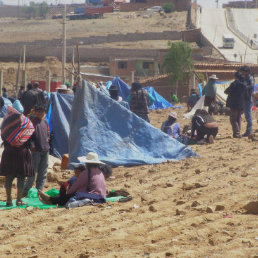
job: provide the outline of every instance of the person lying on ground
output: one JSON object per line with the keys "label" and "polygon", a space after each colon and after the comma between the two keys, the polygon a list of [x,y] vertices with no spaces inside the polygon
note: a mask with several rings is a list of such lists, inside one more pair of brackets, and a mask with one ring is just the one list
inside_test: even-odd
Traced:
{"label": "person lying on ground", "polygon": [[191,97],[190,95],[187,101],[187,105],[188,111],[189,113],[198,101],[200,98],[198,94],[196,93],[195,89],[191,89]]}
{"label": "person lying on ground", "polygon": [[193,115],[192,121],[191,138],[193,139],[195,138],[195,134],[196,132],[196,137],[197,143],[203,143],[204,141],[204,137],[207,136],[206,141],[212,144],[218,132],[218,125],[214,118],[205,110],[197,109],[194,116]]}
{"label": "person lying on ground", "polygon": [[40,189],[38,192],[39,198],[43,203],[47,204],[51,204],[63,206],[69,201],[71,197],[75,196],[76,193],[91,194],[91,196],[98,198],[106,198],[107,191],[106,188],[105,179],[111,176],[112,169],[108,168],[102,169],[107,165],[100,161],[97,154],[90,151],[86,157],[79,157],[78,160],[86,164],[86,169],[83,171],[72,185],[66,194],[62,196],[51,197],[44,193]]}

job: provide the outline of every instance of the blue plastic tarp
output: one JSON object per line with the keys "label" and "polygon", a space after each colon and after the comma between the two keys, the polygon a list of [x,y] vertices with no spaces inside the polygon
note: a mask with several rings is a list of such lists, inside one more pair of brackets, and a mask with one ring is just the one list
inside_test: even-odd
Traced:
{"label": "blue plastic tarp", "polygon": [[116,166],[122,165],[129,166],[147,164],[155,164],[164,162],[168,160],[178,160],[196,155],[190,148],[180,143],[154,127],[118,103],[97,90],[91,85],[84,80],[82,86],[77,89],[73,103],[70,124],[69,151],[69,162],[78,162],[77,157],[87,155],[88,152],[96,152],[101,160],[109,164]]}
{"label": "blue plastic tarp", "polygon": [[0,118],[1,116],[3,118],[7,112],[7,105],[11,105],[12,107],[12,103],[8,98],[2,97],[4,101],[4,105],[1,110],[0,114]]}
{"label": "blue plastic tarp", "polygon": [[155,91],[153,87],[145,87],[145,88],[148,92],[154,99],[155,100],[153,104],[149,107],[150,110],[163,109],[170,108],[168,107],[173,107],[173,105],[172,105],[165,99]]}
{"label": "blue plastic tarp", "polygon": [[[145,87],[144,90],[145,88],[148,92],[155,100],[152,106],[148,107],[151,109],[149,110],[163,109],[171,107],[177,108],[179,108],[172,105],[165,99],[155,91],[153,87]],[[109,80],[106,84],[108,90],[111,85],[115,85],[119,91],[119,96],[121,96],[122,97],[124,101],[126,101],[130,93],[130,87],[123,81],[118,77],[117,76],[113,79],[112,84]],[[178,107],[181,108],[183,107]]]}
{"label": "blue plastic tarp", "polygon": [[200,83],[198,85],[199,93],[200,99],[202,96],[202,83]]}
{"label": "blue plastic tarp", "polygon": [[117,88],[119,92],[119,96],[121,96],[123,100],[123,101],[127,101],[127,99],[130,93],[130,87],[122,80],[117,76],[112,80],[112,84],[110,85],[109,83],[109,88],[111,85],[115,85]]}
{"label": "blue plastic tarp", "polygon": [[52,140],[53,155],[59,158],[61,158],[63,154],[69,153],[68,152],[68,142],[70,131],[70,127],[69,123],[70,119],[72,105],[74,97],[73,95],[64,94],[56,93],[51,93],[51,106],[52,110],[51,114],[52,134],[53,135]]}

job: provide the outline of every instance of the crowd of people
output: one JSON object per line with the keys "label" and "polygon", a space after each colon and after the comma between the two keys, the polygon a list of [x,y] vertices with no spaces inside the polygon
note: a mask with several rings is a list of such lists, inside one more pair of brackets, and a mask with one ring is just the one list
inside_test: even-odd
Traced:
{"label": "crowd of people", "polygon": [[[54,198],[44,194],[43,189],[45,184],[49,159],[50,141],[49,125],[45,118],[48,107],[48,95],[39,88],[37,81],[33,86],[30,82],[26,90],[21,86],[16,100],[12,100],[8,106],[1,127],[1,134],[4,149],[2,154],[0,168],[0,175],[5,176],[6,206],[12,206],[12,182],[17,177],[17,196],[16,205],[26,205],[21,199],[26,196],[35,183],[40,200],[46,204],[66,205],[81,198],[103,202],[107,192],[105,181],[112,173],[112,168],[100,161],[96,153],[88,153],[86,157],[78,157],[79,163],[70,164],[74,170],[74,176],[66,182],[57,181],[60,185],[60,194]],[[188,130],[181,130],[176,112],[171,112],[166,121],[162,122],[161,130],[178,141],[185,144],[196,143],[202,144],[206,142],[213,143],[218,133],[219,126],[213,116],[213,107],[216,101],[217,90],[216,86],[217,76],[212,74],[203,89],[204,101],[204,108],[195,110]],[[226,105],[230,110],[230,120],[234,139],[249,136],[252,132],[252,108],[253,102],[254,80],[251,75],[249,67],[243,66],[235,74],[235,79],[225,91],[228,96]],[[148,123],[149,106],[153,104],[154,98],[137,82],[133,82],[127,101],[123,101],[116,86],[112,84],[108,91],[111,98],[130,110]],[[193,88],[187,102],[188,111],[192,110],[200,99],[199,94]],[[59,94],[73,94],[68,82],[56,88]],[[241,118],[243,112],[247,122],[246,132],[241,136]],[[4,99],[8,97],[7,91],[3,89],[3,96],[0,100],[1,111],[5,104]],[[174,104],[179,101],[175,94],[171,92],[171,100]]]}
{"label": "crowd of people", "polygon": [[[228,95],[226,102],[226,107],[230,109],[230,121],[233,133],[233,138],[238,138],[247,137],[252,134],[252,107],[256,105],[256,96],[258,96],[257,92],[254,92],[254,79],[248,66],[242,66],[239,70],[235,72],[234,77],[235,79],[225,91],[225,94]],[[215,74],[210,76],[208,81],[202,90],[202,93],[204,97],[204,109],[197,109],[192,117],[191,126],[191,132],[188,133],[189,140],[194,139],[198,143],[204,143],[205,139],[208,143],[213,143],[218,131],[218,124],[212,115],[213,115],[216,103],[217,103],[217,91],[216,82],[219,78]],[[182,138],[180,126],[177,120],[177,114],[173,111],[162,125],[161,130],[176,139],[182,142]],[[200,98],[195,89],[192,89],[187,102],[188,113],[189,113],[199,100]],[[247,125],[245,133],[241,135],[241,117],[244,112]],[[190,141],[183,141],[185,143]]]}

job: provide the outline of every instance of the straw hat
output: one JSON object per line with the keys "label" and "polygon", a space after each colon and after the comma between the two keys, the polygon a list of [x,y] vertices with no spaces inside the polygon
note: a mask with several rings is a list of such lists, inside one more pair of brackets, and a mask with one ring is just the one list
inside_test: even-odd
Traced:
{"label": "straw hat", "polygon": [[171,117],[177,119],[177,113],[176,112],[172,112],[168,115]]}
{"label": "straw hat", "polygon": [[77,163],[74,162],[70,163],[70,165],[74,170],[77,169],[84,170],[85,168],[85,164],[83,163]]}
{"label": "straw hat", "polygon": [[66,85],[64,84],[60,85],[57,89],[56,87],[56,90],[68,90]]}
{"label": "straw hat", "polygon": [[213,79],[216,80],[220,78],[216,78],[218,77],[214,74],[210,76],[209,79]]}
{"label": "straw hat", "polygon": [[98,154],[93,152],[89,152],[87,155],[87,156],[78,157],[78,160],[81,162],[83,162],[87,164],[87,163],[90,164],[106,164],[102,162],[101,162],[98,157]]}

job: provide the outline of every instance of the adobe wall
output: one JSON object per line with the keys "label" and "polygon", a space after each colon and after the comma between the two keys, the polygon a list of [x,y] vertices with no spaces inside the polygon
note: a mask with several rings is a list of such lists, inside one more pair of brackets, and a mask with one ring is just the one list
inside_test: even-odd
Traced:
{"label": "adobe wall", "polygon": [[235,8],[256,8],[256,0],[254,0],[251,2],[252,1],[248,1],[244,0],[246,1],[230,1],[226,4],[223,4],[223,8],[228,8],[226,7]]}
{"label": "adobe wall", "polygon": [[126,3],[120,4],[120,11],[123,12],[127,12],[143,10],[150,7],[155,6],[161,6],[166,3],[170,3],[172,2],[175,6],[175,11],[186,11],[190,8],[191,4],[191,0],[150,0],[145,3]]}
{"label": "adobe wall", "polygon": [[[158,51],[151,49],[124,49],[108,48],[104,49],[96,48],[84,48],[80,47],[80,58],[82,62],[102,62],[104,61],[109,62],[110,58],[114,57],[115,58],[131,57],[148,58],[152,58],[156,59],[158,56]],[[26,60],[29,61],[40,62],[44,61],[46,56],[54,56],[61,60],[62,52],[62,47],[43,47],[27,46],[26,49],[27,54],[26,55]],[[7,45],[0,44],[0,61],[4,62],[11,61],[18,61],[20,56],[21,48],[14,45]],[[72,49],[67,48],[67,62],[71,61],[72,53]]]}
{"label": "adobe wall", "polygon": [[[2,5],[4,6],[0,6],[0,18],[5,17],[18,17],[18,7],[16,6]],[[21,12],[21,7],[20,10]]]}
{"label": "adobe wall", "polygon": [[[54,39],[49,41],[45,40],[38,40],[28,44],[27,42],[7,43],[0,43],[0,61],[17,61],[19,57],[21,50],[25,44],[27,47],[27,55],[28,60],[33,61],[43,61],[45,56],[55,56],[60,58],[61,39]],[[157,40],[161,39],[168,40],[181,40],[181,32],[175,31],[165,31],[163,32],[132,33],[122,34],[113,34],[106,36],[100,36],[84,37],[68,39],[67,42],[67,53],[68,59],[72,57],[71,50],[70,46],[75,46],[77,42],[83,42],[83,45],[108,43],[117,42],[129,42],[145,40]],[[142,50],[118,49],[114,50],[110,49],[88,48],[87,49],[82,46],[80,49],[81,54],[81,58],[87,61],[109,61],[109,58],[113,56],[118,57],[126,57],[130,56],[137,57],[150,57],[152,58],[157,56],[156,50]]]}
{"label": "adobe wall", "polygon": [[[152,82],[148,83],[142,83],[143,86],[151,86],[162,96],[169,101],[170,101],[170,93],[171,91],[175,92],[174,88],[169,81],[168,77],[164,78],[161,78]],[[187,83],[181,83],[178,88],[178,96],[180,101],[184,101],[186,95],[187,97],[189,93],[189,87],[192,87]]]}

